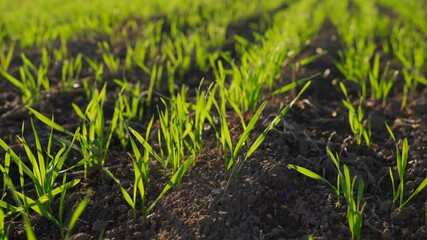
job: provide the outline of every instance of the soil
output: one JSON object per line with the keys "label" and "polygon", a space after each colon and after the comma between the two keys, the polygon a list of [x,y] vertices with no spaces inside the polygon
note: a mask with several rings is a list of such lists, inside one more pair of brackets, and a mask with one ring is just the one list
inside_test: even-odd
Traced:
{"label": "soil", "polygon": [[[89,189],[93,191],[88,204],[76,225],[71,238],[75,240],[96,239],[100,237],[106,239],[306,239],[311,234],[317,239],[351,239],[346,216],[347,212],[346,203],[337,206],[337,198],[328,186],[306,177],[288,168],[287,164],[297,164],[320,174],[335,183],[336,170],[326,153],[326,147],[340,154],[341,163],[350,167],[351,173],[363,179],[365,183],[364,201],[366,205],[363,217],[362,239],[427,239],[427,227],[425,209],[427,191],[423,191],[402,209],[392,208],[392,190],[389,175],[389,166],[396,170],[395,147],[384,126],[384,121],[390,125],[398,139],[408,138],[410,147],[406,178],[407,197],[427,175],[427,88],[420,88],[411,96],[406,107],[400,111],[402,87],[397,85],[385,105],[372,101],[367,101],[366,114],[371,120],[373,135],[372,148],[358,147],[348,125],[347,112],[342,103],[343,96],[336,82],[344,78],[333,65],[340,47],[335,30],[331,24],[326,23],[299,55],[300,59],[310,55],[320,48],[329,52],[310,64],[299,69],[296,73],[297,79],[320,72],[325,74],[314,79],[309,89],[286,116],[284,121],[269,134],[265,141],[255,153],[245,164],[236,178],[225,174],[224,160],[213,130],[206,133],[203,150],[183,178],[181,184],[165,195],[155,206],[145,222],[139,211],[136,219],[123,197],[118,186],[104,174],[96,171],[85,180],[81,171],[72,172],[67,179],[78,178],[83,180],[77,187],[69,189],[65,201],[65,219],[69,219],[73,211]],[[25,138],[31,139],[30,116],[21,103],[19,91],[5,81],[0,82],[0,136],[18,152],[25,154],[14,137],[21,134],[21,123],[25,122]],[[47,116],[54,113],[56,122],[71,130],[79,126],[81,122],[73,112],[71,102],[83,106],[88,103],[80,86],[66,93],[55,90],[44,94],[35,107]],[[133,181],[131,160],[115,138],[105,164],[129,191]],[[282,108],[293,99],[287,94],[271,97],[266,90],[263,98],[269,101],[252,136],[256,138]],[[150,178],[147,199],[151,204],[171,177],[153,160],[150,166]],[[59,239],[59,232],[55,224],[35,214],[30,217],[38,239]],[[69,46],[72,54],[79,52],[95,57],[98,53],[93,50],[94,40],[73,41]],[[12,239],[26,239],[20,217],[7,220]],[[108,100],[113,102],[118,91],[112,83],[115,76],[107,72],[104,77],[110,84]],[[206,82],[213,81],[211,73],[202,73],[195,71],[184,74],[192,79],[206,78]],[[143,130],[153,110],[146,111],[143,121],[132,122],[133,127]],[[277,87],[291,80],[291,69],[285,68]],[[244,24],[236,24],[234,31],[249,32],[248,24],[258,19],[250,19]],[[240,125],[238,116],[229,112],[230,125]],[[18,53],[10,69],[15,73],[20,65]],[[136,81],[138,74],[137,70],[130,72],[129,81]],[[232,132],[234,138],[238,138],[242,131],[237,127]],[[54,80],[60,77],[53,69],[48,75]],[[41,122],[35,121],[37,129],[47,129]],[[118,52],[124,51],[124,44],[117,44]],[[49,131],[39,131],[42,138],[46,138]],[[84,70],[82,76],[88,76],[92,74]],[[34,52],[33,60],[39,59],[39,55]],[[79,157],[75,152],[70,161]],[[18,174],[16,169],[12,169],[13,174]],[[356,97],[356,89],[351,93]]]}

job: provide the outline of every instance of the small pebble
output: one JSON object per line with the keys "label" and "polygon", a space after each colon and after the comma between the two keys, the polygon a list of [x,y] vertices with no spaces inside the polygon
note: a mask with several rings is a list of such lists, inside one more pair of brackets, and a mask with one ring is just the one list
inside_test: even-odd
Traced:
{"label": "small pebble", "polygon": [[222,193],[222,189],[221,188],[217,188],[213,190],[214,195],[220,195]]}
{"label": "small pebble", "polygon": [[156,218],[157,216],[157,214],[155,213],[151,213],[153,214],[149,214],[147,217],[148,220],[151,220]]}

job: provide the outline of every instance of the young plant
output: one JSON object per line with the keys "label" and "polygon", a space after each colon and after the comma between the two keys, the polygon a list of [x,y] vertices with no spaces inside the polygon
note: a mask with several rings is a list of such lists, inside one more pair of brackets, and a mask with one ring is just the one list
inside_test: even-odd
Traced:
{"label": "young plant", "polygon": [[160,64],[155,63],[152,68],[150,72],[150,80],[147,97],[147,102],[148,106],[151,106],[153,91],[154,93],[154,87],[157,86],[157,88],[160,84],[162,76],[163,70],[163,65],[158,65]]}
{"label": "young plant", "polygon": [[[241,118],[243,128],[243,132],[235,146],[233,146],[231,139],[231,133],[228,127],[228,123],[224,113],[216,101],[213,102],[220,116],[220,137],[225,159],[226,173],[229,173],[232,169],[236,176],[240,171],[245,161],[249,159],[249,158],[261,144],[272,129],[279,124],[282,119],[303,93],[309,86],[312,82],[307,82],[304,86],[294,100],[283,109],[280,112],[256,139],[252,144],[249,144],[248,139],[267,103],[267,102],[262,103],[250,120],[248,124],[245,123],[242,117]],[[244,147],[244,145],[247,145],[247,152],[243,158],[239,157]],[[232,104],[233,107],[240,117],[242,115],[237,106]]]}
{"label": "young plant", "polygon": [[95,60],[93,60],[86,56],[83,57],[87,63],[92,68],[95,73],[95,80],[96,84],[100,85],[103,83],[103,79],[104,65],[103,63],[99,63]]}
{"label": "young plant", "polygon": [[361,88],[361,96],[366,99],[367,95],[367,84],[366,80],[369,74],[370,64],[370,59],[373,53],[375,48],[375,44],[371,40],[365,39],[360,38],[355,41],[354,45],[350,45],[344,50],[339,52],[341,62],[336,62],[336,66],[346,79],[354,82],[358,84]]}
{"label": "young plant", "polygon": [[122,89],[119,95],[118,103],[122,113],[123,117],[124,117],[130,120],[135,119],[142,120],[143,112],[143,107],[144,101],[143,94],[144,92],[141,86],[141,82],[137,82],[136,85],[131,85],[126,79],[122,80],[115,79],[114,81],[117,85],[121,87]]}
{"label": "young plant", "polygon": [[0,70],[4,72],[7,72],[9,68],[10,64],[12,60],[13,54],[14,54],[15,44],[13,44],[8,47],[5,46],[7,45],[2,45],[0,48]]}
{"label": "young plant", "polygon": [[[67,232],[65,232],[63,217],[63,205],[67,189],[76,186],[80,181],[78,178],[67,182],[65,173],[62,182],[58,187],[56,179],[62,174],[62,170],[69,153],[80,130],[77,129],[71,142],[68,147],[62,143],[62,147],[55,155],[51,153],[53,134],[53,128],[60,129],[59,125],[55,124],[53,119],[44,118],[45,122],[49,122],[52,129],[48,141],[46,150],[43,149],[32,119],[31,121],[37,153],[33,153],[29,145],[23,137],[18,137],[23,146],[31,165],[31,168],[26,165],[20,157],[0,138],[0,146],[7,151],[5,158],[6,162],[5,167],[0,165],[0,169],[3,173],[4,182],[13,196],[18,206],[14,206],[0,199],[0,207],[9,210],[8,215],[21,213],[25,215],[27,210],[30,209],[47,218],[56,224],[61,233],[61,239],[68,239],[69,234],[82,210],[84,202],[87,202],[87,197],[79,204],[78,209],[73,215],[69,223]],[[18,192],[9,177],[8,171],[10,158],[17,164],[20,175],[20,187],[23,192]],[[34,200],[25,195],[24,190],[26,185],[24,182],[24,173],[32,180],[32,184],[37,192],[38,199]],[[60,199],[59,216],[55,217],[52,207],[53,198],[60,193]],[[46,156],[42,153],[45,152]]]}
{"label": "young plant", "polygon": [[[38,199],[36,203],[32,200],[28,203],[27,199],[17,195],[18,193],[13,184],[9,176],[8,176],[3,179],[9,187],[11,195],[17,204],[17,207],[14,206],[8,203],[4,202],[0,200],[0,209],[2,212],[2,208],[9,210],[7,215],[14,214],[18,213],[22,215],[23,222],[26,235],[27,239],[32,240],[36,240],[35,234],[31,224],[31,220],[29,214],[27,210],[31,207],[35,210],[40,210],[40,208],[36,205],[42,203],[41,199]],[[41,212],[38,213],[41,214]]]}
{"label": "young plant", "polygon": [[166,63],[167,76],[168,86],[169,92],[171,96],[175,95],[175,76],[177,69],[175,66],[173,66],[170,60],[167,60]]}
{"label": "young plant", "polygon": [[399,183],[397,189],[396,188],[394,177],[391,166],[389,169],[389,173],[392,185],[393,195],[393,206],[399,199],[399,208],[403,208],[410,200],[421,192],[427,185],[427,176],[410,196],[404,201],[405,189],[405,175],[409,149],[409,145],[406,137],[403,142],[402,148],[400,151],[398,144],[394,135],[390,127],[386,123],[386,127],[391,137],[395,143],[396,153],[396,160]]}
{"label": "young plant", "polygon": [[254,68],[253,64],[254,58],[257,58],[256,53],[252,51],[248,51],[242,58],[242,62],[241,66],[237,66],[236,64],[232,63],[232,76],[233,80],[228,91],[230,100],[234,102],[244,111],[249,110],[254,111],[259,103],[261,96],[262,91],[265,84],[266,76],[265,72],[266,72],[264,64],[258,68]]}
{"label": "young plant", "polygon": [[[40,215],[45,217],[56,224],[57,226],[61,226],[59,220],[53,215],[52,204],[51,204],[54,197],[72,187],[76,186],[80,182],[79,178],[68,182],[64,181],[62,185],[53,189],[49,192],[39,197],[35,200],[25,195],[24,190],[25,186],[23,173],[25,172],[28,175],[29,168],[25,166],[21,161],[18,166],[20,175],[20,184],[21,192],[17,191],[17,190],[9,176],[5,176],[3,180],[5,181],[9,191],[18,206],[15,206],[10,203],[0,200],[0,208],[8,210],[7,214],[4,216],[7,216],[19,214],[23,214],[23,217],[28,214],[27,211],[31,209]],[[17,158],[16,154],[12,150],[8,151],[11,155],[13,159]],[[32,185],[37,185],[34,181]]]}
{"label": "young plant", "polygon": [[[68,240],[77,220],[80,216],[87,204],[89,198],[92,193],[90,189],[87,191],[86,195],[83,200],[79,203],[77,207],[71,216],[71,217],[68,223],[68,226],[65,225],[64,212],[64,204],[67,191],[67,189],[63,189],[63,190],[60,195],[59,206],[59,213],[56,221],[54,222],[56,223],[61,236],[61,240]],[[62,183],[66,185],[66,175],[64,175]]]}
{"label": "young plant", "polygon": [[127,101],[127,98],[121,94],[119,94],[119,97],[115,105],[114,114],[117,119],[117,124],[115,130],[115,132],[124,150],[125,149],[127,148],[129,135],[128,128],[128,120],[130,119],[125,118],[124,113],[125,109],[129,106]]}
{"label": "young plant", "polygon": [[50,90],[50,83],[48,78],[47,77],[47,73],[49,65],[49,56],[46,49],[44,48],[43,47],[42,54],[42,60],[38,68],[23,54],[21,54],[21,58],[23,62],[23,66],[27,76],[30,78],[32,78],[36,80],[31,80],[32,82],[36,82],[37,86],[41,89],[42,86],[45,90]]}
{"label": "young plant", "polygon": [[215,59],[217,59],[216,55],[220,55],[217,52],[211,53],[208,52],[208,46],[204,46],[207,44],[204,40],[201,34],[196,34],[193,36],[194,46],[195,58],[197,65],[197,67],[201,70],[199,71],[205,72],[208,70],[209,66],[209,58],[212,57]]}
{"label": "young plant", "polygon": [[[85,196],[81,202],[79,203],[71,216],[70,220],[69,220],[67,228],[63,227],[60,227],[61,235],[61,239],[67,240],[71,238],[70,237],[71,233],[75,226],[75,225],[83,212],[87,205],[92,192],[91,190],[88,190]],[[65,192],[61,197],[61,203],[63,203],[65,196]],[[66,230],[65,232],[63,231]]]}
{"label": "young plant", "polygon": [[104,166],[105,161],[112,137],[112,136],[115,131],[119,117],[118,109],[115,110],[110,127],[106,132],[106,127],[103,108],[106,96],[106,86],[105,84],[101,91],[98,92],[95,88],[92,99],[87,106],[84,112],[74,103],[72,105],[77,115],[83,120],[83,124],[81,133],[77,133],[77,140],[80,144],[80,149],[84,159],[77,165],[83,164],[85,169],[85,177],[89,167],[95,166],[99,168]]}
{"label": "young plant", "polygon": [[372,134],[371,131],[370,122],[368,119],[368,125],[367,130],[363,124],[364,118],[364,114],[362,104],[363,106],[363,96],[360,100],[357,110],[352,104],[349,98],[345,85],[342,83],[340,83],[340,86],[346,99],[342,101],[344,105],[348,110],[348,119],[350,127],[353,133],[356,138],[357,145],[360,146],[363,139],[368,147],[372,146],[371,145],[371,138]]}
{"label": "young plant", "polygon": [[111,51],[110,46],[107,41],[102,41],[104,42],[98,43],[98,47],[102,48],[103,54],[102,52],[102,57],[104,62],[108,69],[109,69],[110,73],[114,74],[118,73],[120,64],[120,58],[116,57],[115,56]]}
{"label": "young plant", "polygon": [[[10,147],[0,138],[0,145],[14,161],[33,182],[36,191],[38,196],[49,195],[55,187],[55,182],[61,171],[68,156],[68,154],[75,139],[74,137],[69,147],[63,144],[61,149],[54,156],[51,151],[53,132],[53,128],[49,136],[48,144],[46,150],[43,149],[37,132],[34,126],[33,120],[31,120],[31,124],[33,131],[36,147],[36,153],[33,152],[23,136],[18,138],[23,145],[25,151],[32,168],[27,166],[21,158],[16,155]],[[22,126],[22,132],[24,128],[24,123]],[[42,153],[46,151],[46,156]],[[49,203],[51,203],[51,199],[49,199]],[[79,129],[75,132],[78,133]],[[6,171],[3,172],[5,175]]]}
{"label": "young plant", "polygon": [[[165,101],[162,100],[165,106],[165,110],[159,113],[160,130],[158,132],[158,137],[160,148],[160,153],[163,159],[165,159],[165,168],[172,164],[172,171],[176,172],[181,165],[188,150],[194,156],[196,149],[192,148],[196,145],[195,142],[194,124],[190,116],[190,103],[187,101],[186,96],[187,88],[183,87],[180,94],[179,93],[171,99],[170,110]],[[162,147],[165,146],[166,152],[164,154]]]}
{"label": "young plant", "polygon": [[144,63],[145,61],[148,43],[148,41],[146,40],[137,39],[134,47],[133,47],[129,44],[128,43],[126,47],[127,51],[125,61],[125,65],[126,69],[131,69],[134,65],[140,67],[138,68],[144,69],[146,73],[149,73],[149,68],[148,70]]}
{"label": "young plant", "polygon": [[[0,166],[0,171],[2,172],[3,178],[5,178],[9,176],[9,173],[11,160],[10,153],[9,155],[6,151],[4,159],[4,167],[1,163]],[[6,192],[6,183],[7,182],[3,181],[3,186],[2,191],[3,191],[1,196],[0,199],[1,200],[7,195]]]}
{"label": "young plant", "polygon": [[60,40],[60,45],[59,47],[54,49],[53,51],[56,63],[57,62],[61,62],[68,57],[69,53],[68,54],[67,40],[61,37]]}
{"label": "young plant", "polygon": [[24,54],[22,54],[21,57],[23,64],[19,69],[20,79],[16,78],[0,68],[0,74],[4,76],[5,79],[21,90],[22,96],[22,100],[25,105],[32,105],[39,99],[42,88],[42,86],[45,90],[49,90],[50,88],[49,80],[47,78],[47,66],[41,64],[38,70]]}
{"label": "young plant", "polygon": [[[162,55],[166,56],[169,61],[170,61],[172,66],[176,69],[180,77],[183,77],[184,73],[186,73],[190,67],[191,59],[190,57],[193,51],[194,46],[194,42],[190,42],[182,31],[176,30],[174,36],[172,37],[165,35],[163,37],[164,41],[162,45]],[[175,23],[172,27],[176,27]]]}
{"label": "young plant", "polygon": [[401,103],[401,109],[402,111],[405,107],[407,103],[408,98],[410,93],[414,93],[416,90],[416,85],[413,77],[409,72],[407,69],[403,69],[402,72],[405,82],[405,84],[403,90],[403,95]]}
{"label": "young plant", "polygon": [[302,174],[306,176],[322,182],[328,185],[336,196],[337,196],[337,205],[340,206],[341,186],[340,181],[341,183],[342,177],[340,159],[337,153],[335,156],[330,150],[328,147],[326,150],[329,157],[335,166],[337,170],[337,174],[336,185],[334,185],[325,178],[314,172],[306,168],[293,164],[288,164],[288,167],[297,171]]}
{"label": "young plant", "polygon": [[128,126],[128,122],[134,119],[142,120],[143,114],[143,107],[144,99],[142,93],[143,92],[140,86],[140,82],[137,83],[136,86],[131,86],[125,78],[123,81],[115,80],[118,85],[122,87],[122,88],[115,105],[114,115],[117,119],[117,122],[115,131],[124,150],[128,144],[129,134]]}
{"label": "young plant", "polygon": [[363,213],[366,203],[361,205],[362,198],[363,200],[364,183],[362,179],[359,180],[358,189],[356,199],[354,193],[354,187],[356,180],[355,176],[352,180],[350,173],[349,168],[345,165],[341,168],[339,156],[333,154],[327,147],[327,152],[330,158],[334,164],[337,170],[337,182],[335,186],[323,177],[316,173],[306,168],[293,164],[289,164],[288,167],[297,171],[306,176],[323,182],[327,184],[332,190],[336,194],[338,201],[338,206],[340,206],[340,197],[343,196],[346,202],[347,206],[347,214],[348,224],[352,235],[352,239],[360,239],[361,235],[361,229],[363,221]]}
{"label": "young plant", "polygon": [[391,77],[388,72],[389,66],[389,62],[387,62],[387,64],[385,68],[381,77],[379,76],[380,66],[380,58],[379,54],[376,54],[374,58],[374,62],[371,70],[369,73],[369,77],[371,88],[371,97],[378,100],[378,99],[382,99],[382,102],[384,106],[386,102],[386,100],[393,86],[398,73],[396,70]]}
{"label": "young plant", "polygon": [[366,203],[361,205],[362,198],[363,200],[364,183],[362,179],[359,179],[358,189],[357,193],[357,197],[355,199],[354,192],[354,186],[357,178],[356,176],[351,180],[349,169],[345,164],[343,170],[343,175],[341,183],[342,192],[347,204],[347,214],[348,224],[352,235],[352,239],[361,240],[361,230],[363,223],[363,213]]}
{"label": "young plant", "polygon": [[240,164],[241,162],[238,158],[245,143],[249,139],[250,134],[254,127],[267,103],[268,102],[263,102],[252,117],[250,122],[246,125],[244,121],[242,123],[244,130],[241,136],[235,146],[233,146],[231,138],[231,133],[228,126],[228,122],[226,118],[225,113],[221,111],[216,101],[214,101],[214,105],[215,105],[218,111],[220,118],[220,135],[221,143],[223,148],[223,152],[225,160],[226,173],[228,173],[234,168],[236,164]]}
{"label": "young plant", "polygon": [[426,52],[427,48],[425,43],[425,39],[419,34],[417,30],[412,27],[394,27],[391,36],[391,45],[393,49],[394,54],[404,66],[404,70],[408,72],[413,80],[410,85],[410,90],[414,91],[419,84],[427,85],[427,79],[423,73],[425,68],[425,64],[427,60],[427,56]]}
{"label": "young plant", "polygon": [[[218,86],[219,92],[219,97],[220,101],[219,105],[220,107],[220,111],[224,113],[226,112],[226,106],[228,91],[225,85],[227,75],[229,74],[229,71],[225,70],[223,64],[221,60],[218,60],[216,63],[215,60],[212,56],[209,60],[212,67],[215,78],[216,85]],[[215,95],[211,93],[211,97]]]}
{"label": "young plant", "polygon": [[198,90],[196,90],[196,103],[191,105],[191,107],[194,112],[194,121],[193,125],[194,139],[195,137],[194,144],[194,148],[195,152],[201,151],[203,143],[203,130],[204,132],[206,121],[212,126],[214,125],[214,121],[211,115],[211,109],[213,105],[215,93],[216,91],[216,87],[211,87],[214,85],[210,85],[206,92],[200,90],[203,80],[200,85]]}
{"label": "young plant", "polygon": [[62,70],[61,81],[61,85],[63,89],[68,90],[72,89],[74,86],[75,80],[79,78],[82,68],[82,54],[78,54],[76,58],[75,59],[65,60],[63,64]]}
{"label": "young plant", "polygon": [[105,84],[101,91],[95,90],[92,96],[93,96],[86,108],[84,112],[74,103],[72,105],[78,117],[79,117],[84,121],[80,132],[80,127],[74,134],[69,132],[63,127],[55,123],[35,110],[30,108],[28,108],[36,117],[47,125],[59,131],[67,134],[73,136],[73,138],[79,142],[79,146],[75,146],[74,144],[62,139],[62,142],[68,142],[70,146],[74,147],[83,155],[83,159],[72,168],[84,165],[84,170],[85,178],[87,175],[87,171],[89,167],[96,167],[99,171],[104,165],[105,161],[112,137],[117,127],[119,116],[119,112],[117,108],[115,110],[109,128],[106,127],[103,108],[106,95],[106,86]]}
{"label": "young plant", "polygon": [[[133,212],[134,219],[136,219],[137,213],[136,209],[138,202],[140,203],[141,211],[145,220],[148,215],[147,208],[146,195],[146,191],[148,184],[149,177],[148,173],[149,167],[149,151],[145,150],[143,155],[141,153],[132,137],[130,139],[131,147],[132,145],[133,154],[129,154],[130,158],[132,159],[134,176],[134,180],[133,191],[132,196],[122,187],[119,180],[114,176],[112,172],[107,169],[105,171],[120,187],[120,189],[124,198],[131,208],[132,208]],[[147,127],[145,137],[147,140],[150,134],[154,118],[152,118]],[[139,202],[138,200],[137,199],[139,197]]]}
{"label": "young plant", "polygon": [[[157,197],[155,201],[149,205],[149,207],[143,210],[144,221],[145,220],[158,201],[170,190],[176,185],[180,184],[182,178],[190,166],[195,160],[195,156],[193,155],[185,160],[177,170],[173,174],[173,175],[165,186],[162,191]],[[148,143],[135,129],[129,128],[131,132],[139,143],[143,146],[145,150],[144,155],[144,159],[148,158],[148,154],[153,156],[158,161],[164,166],[164,162],[161,158],[153,149]],[[126,197],[127,194],[122,192],[127,200],[128,204],[132,204],[134,201],[128,196]],[[138,183],[141,188],[141,180],[138,179]],[[146,138],[149,136],[147,134]],[[149,161],[145,160],[143,161]],[[134,196],[135,198],[135,193]]]}

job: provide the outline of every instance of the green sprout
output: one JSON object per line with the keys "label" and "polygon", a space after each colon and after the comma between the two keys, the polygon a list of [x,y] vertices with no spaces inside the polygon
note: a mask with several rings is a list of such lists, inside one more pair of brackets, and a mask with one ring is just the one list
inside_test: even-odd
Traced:
{"label": "green sprout", "polygon": [[363,97],[361,97],[359,104],[357,109],[353,106],[348,95],[345,85],[342,83],[340,83],[340,86],[344,95],[346,99],[342,101],[344,105],[348,110],[348,119],[350,127],[353,133],[356,138],[357,145],[360,146],[363,139],[368,147],[372,146],[371,145],[371,138],[372,134],[370,125],[370,121],[368,121],[368,127],[366,128],[363,123],[364,119],[364,114],[362,104],[363,106]]}
{"label": "green sprout", "polygon": [[119,119],[119,112],[116,108],[109,128],[106,131],[106,126],[103,108],[106,96],[106,86],[105,84],[101,91],[95,90],[91,100],[87,106],[84,113],[74,102],[72,105],[77,115],[83,120],[83,124],[81,133],[77,133],[76,139],[80,144],[80,150],[83,156],[83,160],[77,165],[83,164],[85,169],[85,178],[88,168],[94,166],[99,168],[104,166],[106,157],[109,149],[112,137],[117,127],[117,123]]}
{"label": "green sprout", "polygon": [[[235,175],[237,175],[241,169],[245,161],[252,155],[265,139],[270,131],[278,124],[308,87],[310,86],[311,82],[307,82],[293,101],[280,111],[279,115],[275,117],[272,121],[256,139],[253,143],[249,144],[248,141],[250,135],[263,111],[266,106],[267,102],[262,103],[250,120],[248,124],[245,123],[242,117],[241,118],[243,128],[243,132],[237,143],[233,146],[231,139],[231,133],[228,127],[228,123],[224,113],[215,100],[214,104],[217,109],[220,116],[220,138],[224,153],[226,172],[229,173],[232,169]],[[239,157],[245,145],[247,145],[247,152],[243,158]],[[236,105],[232,105],[239,116],[242,116],[240,111]]]}
{"label": "green sprout", "polygon": [[393,195],[393,206],[399,199],[399,208],[403,208],[407,204],[408,204],[410,200],[421,192],[427,185],[427,176],[408,198],[404,201],[405,189],[405,174],[407,165],[409,146],[407,138],[404,139],[403,144],[401,150],[400,150],[394,134],[389,126],[386,123],[386,127],[391,137],[395,143],[396,158],[397,170],[399,181],[397,190],[395,184],[395,179],[391,168],[389,168],[389,173],[392,185]]}
{"label": "green sprout", "polygon": [[339,156],[333,154],[327,147],[327,152],[330,158],[337,170],[337,182],[335,186],[326,179],[318,174],[306,168],[293,164],[289,164],[288,167],[297,171],[302,174],[306,176],[325,183],[330,187],[337,197],[338,201],[338,206],[340,206],[340,197],[343,196],[346,202],[347,206],[347,218],[349,227],[352,235],[352,239],[361,239],[361,230],[363,222],[363,213],[366,203],[361,205],[362,198],[363,200],[364,183],[362,179],[359,180],[358,188],[357,192],[357,196],[354,196],[354,188],[357,176],[351,179],[349,168],[345,165],[341,168]]}

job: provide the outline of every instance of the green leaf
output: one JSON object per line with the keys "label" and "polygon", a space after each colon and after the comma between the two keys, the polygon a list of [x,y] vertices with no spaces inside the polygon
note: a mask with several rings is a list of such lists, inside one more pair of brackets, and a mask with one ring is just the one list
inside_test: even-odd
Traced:
{"label": "green leaf", "polygon": [[25,107],[41,121],[47,125],[58,131],[72,135],[72,133],[68,131],[63,127],[56,123],[52,120],[46,117],[40,113],[30,107]]}
{"label": "green leaf", "polygon": [[385,123],[387,130],[395,143],[396,141],[396,140],[395,136],[392,131],[388,124],[386,123]]}
{"label": "green leaf", "polygon": [[333,189],[334,193],[336,193],[338,192],[337,188],[334,186],[327,180],[323,177],[316,173],[310,170],[300,166],[292,164],[288,164],[288,167],[295,170],[308,177],[312,178],[316,180],[319,180],[325,183]]}
{"label": "green leaf", "polygon": [[341,182],[341,186],[343,193],[344,197],[345,197],[348,204],[350,208],[354,209],[354,207],[352,205],[352,201],[353,197],[352,190],[352,182],[350,176],[349,168],[345,165],[344,164],[343,171],[343,180],[345,180]]}
{"label": "green leaf", "polygon": [[162,158],[153,150],[151,146],[137,131],[130,127],[128,128],[135,137],[143,146],[151,155],[153,155],[156,160],[163,166],[166,166],[163,164],[165,164]]}
{"label": "green leaf", "polygon": [[234,151],[233,152],[233,156],[236,157],[239,153],[243,145],[249,136],[250,133],[254,127],[260,116],[267,103],[266,101],[262,103],[253,116],[239,140],[235,147]]}
{"label": "green leaf", "polygon": [[23,83],[11,75],[6,72],[2,70],[0,70],[0,73],[11,83],[18,88],[22,90],[24,88]]}
{"label": "green leaf", "polygon": [[2,200],[0,200],[0,208],[2,209],[6,209],[10,211],[10,212],[5,215],[13,214],[19,212],[24,211],[24,208],[22,207],[17,207],[13,205],[12,205],[9,203]]}
{"label": "green leaf", "polygon": [[391,180],[393,195],[393,204],[395,203],[397,199],[399,194],[398,193],[396,190],[394,177],[392,172],[392,168],[390,166],[389,171],[389,175]]}
{"label": "green leaf", "polygon": [[136,208],[135,207],[135,203],[134,200],[130,197],[129,193],[121,186],[120,185],[120,189],[124,198],[128,204],[129,204],[132,209]]}
{"label": "green leaf", "polygon": [[89,190],[85,197],[79,204],[76,209],[73,213],[71,217],[70,221],[68,225],[68,229],[66,234],[65,239],[69,239],[70,234],[81,214],[82,214],[88,203],[89,198],[91,194],[91,191]]}
{"label": "green leaf", "polygon": [[79,106],[74,103],[72,103],[72,106],[75,112],[79,117],[80,118],[83,120],[87,120],[86,119],[85,115],[79,107]]}
{"label": "green leaf", "polygon": [[314,61],[320,57],[321,57],[327,54],[327,51],[324,51],[320,52],[316,54],[310,56],[301,60],[296,64],[299,64],[300,66],[304,66]]}
{"label": "green leaf", "polygon": [[410,196],[402,205],[401,207],[405,206],[410,200],[421,192],[427,185],[427,176],[417,188]]}
{"label": "green leaf", "polygon": [[5,216],[3,211],[1,207],[0,209],[0,238],[3,239],[8,240],[8,233],[6,229],[5,228],[5,219],[4,221]]}
{"label": "green leaf", "polygon": [[341,81],[339,84],[342,91],[346,99],[348,99],[348,94],[347,90],[345,86]]}
{"label": "green leaf", "polygon": [[25,165],[21,159],[6,143],[0,138],[0,145],[12,158],[12,159],[15,163],[16,164],[21,167],[21,168],[30,178],[35,180],[37,179],[32,170],[31,170]]}
{"label": "green leaf", "polygon": [[126,201],[132,208],[133,210],[135,207],[135,203],[130,196],[128,192],[124,189],[120,183],[120,181],[114,176],[112,172],[108,169],[104,167],[103,168],[103,169],[108,176],[119,186],[123,196]]}
{"label": "green leaf", "polygon": [[34,200],[29,197],[28,197],[21,193],[16,191],[15,194],[22,200],[24,204],[23,207],[26,209],[30,208],[32,209],[39,214],[46,217],[51,220],[55,219],[54,218],[44,207],[43,204],[49,201],[49,197],[46,195],[44,195],[36,200]]}
{"label": "green leaf", "polygon": [[320,75],[320,73],[317,73],[315,74],[305,78],[300,79],[294,82],[288,84],[276,90],[272,93],[273,96],[278,95],[282,93],[287,92],[303,84]]}
{"label": "green leaf", "polygon": [[407,169],[406,168],[406,167],[408,156],[409,147],[408,140],[407,138],[404,138],[404,140],[402,148],[402,155],[401,155],[403,167],[404,167],[403,170]]}
{"label": "green leaf", "polygon": [[267,127],[255,141],[249,149],[245,157],[245,160],[249,158],[253,153],[261,144],[264,140],[269,132],[278,124],[279,124],[282,119],[299,98],[311,84],[311,80],[310,82],[306,83],[294,100],[283,109],[281,111],[279,115],[275,117],[273,121]]}
{"label": "green leaf", "polygon": [[35,72],[36,71],[36,67],[34,65],[25,55],[26,54],[21,53],[21,58],[24,64],[24,66],[28,66],[31,70]]}
{"label": "green leaf", "polygon": [[35,161],[31,163],[35,165],[32,166],[36,165],[38,169],[40,175],[39,176],[39,181],[43,188],[45,188],[46,184],[46,179],[47,173],[45,164],[45,160],[43,154],[43,150],[41,145],[40,140],[38,136],[37,131],[35,128],[33,120],[31,119],[32,130],[33,130],[35,142],[36,143],[37,159],[39,161]]}
{"label": "green leaf", "polygon": [[334,164],[338,171],[339,173],[340,171],[340,164],[339,157],[338,155],[334,155],[328,147],[327,150],[326,148],[327,153]]}
{"label": "green leaf", "polygon": [[162,191],[156,199],[150,206],[147,210],[147,212],[150,212],[157,202],[174,186],[178,183],[179,183],[181,179],[190,166],[193,162],[195,158],[193,157],[195,156],[190,156],[184,163],[175,173],[166,185]]}
{"label": "green leaf", "polygon": [[57,195],[61,193],[63,191],[72,187],[76,186],[80,181],[80,179],[74,179],[65,184],[62,185],[47,193],[35,200],[32,199],[19,192],[15,191],[13,193],[24,201],[23,209],[19,208],[14,210],[19,211],[23,211],[21,210],[26,209],[31,208],[39,214],[45,216],[51,220],[55,220],[55,219],[50,213],[46,211],[42,205],[48,201],[52,201],[52,197]]}
{"label": "green leaf", "polygon": [[22,214],[25,228],[26,236],[28,240],[35,240],[37,239],[34,232],[32,228],[30,219],[27,214],[27,213]]}

